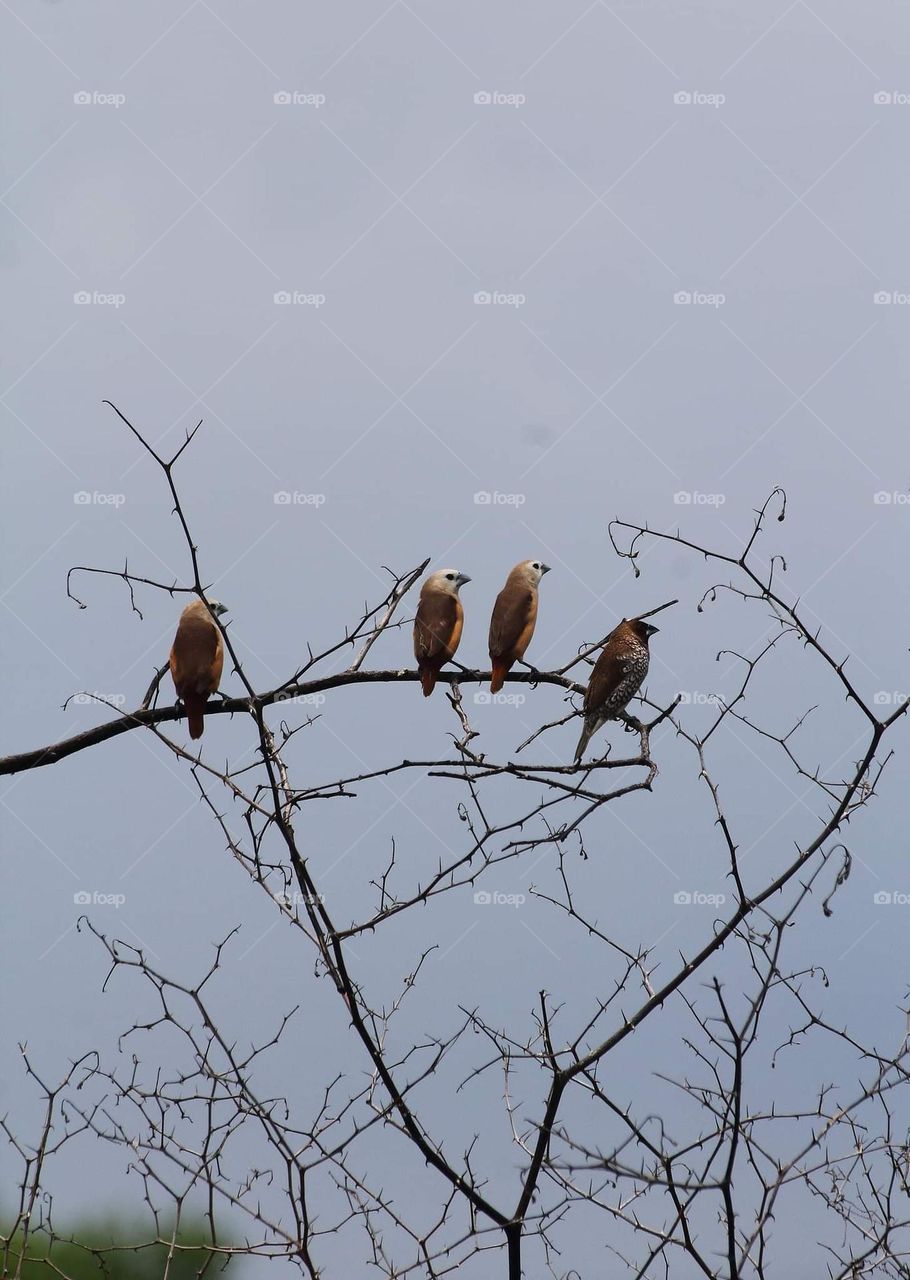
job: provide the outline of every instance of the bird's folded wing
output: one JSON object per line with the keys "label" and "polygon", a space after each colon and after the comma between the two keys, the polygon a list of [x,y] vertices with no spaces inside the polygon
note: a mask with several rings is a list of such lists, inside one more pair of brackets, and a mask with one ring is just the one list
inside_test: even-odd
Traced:
{"label": "bird's folded wing", "polygon": [[586,714],[597,711],[608,704],[619,686],[625,679],[628,673],[627,666],[630,657],[629,653],[610,651],[609,647],[603,650],[594,667],[584,698],[584,710]]}
{"label": "bird's folded wing", "polygon": [[174,642],[171,657],[171,668],[175,686],[181,695],[186,692],[205,694],[216,691],[219,682],[223,664],[223,648],[219,631],[209,619],[191,618],[181,620]]}
{"label": "bird's folded wing", "polygon": [[441,592],[432,592],[422,597],[419,603],[414,626],[414,648],[416,657],[430,659],[454,652],[457,647],[463,622],[463,614],[456,596]]}
{"label": "bird's folded wing", "polygon": [[516,651],[523,653],[535,626],[537,611],[537,593],[522,586],[506,586],[497,598],[494,606],[489,635],[489,651],[491,658],[514,657]]}

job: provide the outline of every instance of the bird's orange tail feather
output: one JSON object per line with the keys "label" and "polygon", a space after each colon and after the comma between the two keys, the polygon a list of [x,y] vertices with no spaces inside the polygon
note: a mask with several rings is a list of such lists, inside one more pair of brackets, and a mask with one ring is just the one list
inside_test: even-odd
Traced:
{"label": "bird's orange tail feather", "polygon": [[183,699],[186,712],[190,738],[194,740],[201,738],[204,730],[204,716],[205,698],[197,694],[186,694]]}
{"label": "bird's orange tail feather", "polygon": [[432,693],[435,687],[438,672],[433,668],[425,665],[420,667],[420,679],[424,697],[429,697]]}
{"label": "bird's orange tail feather", "polygon": [[508,673],[510,664],[500,659],[494,659],[492,662],[492,675],[490,687],[491,693],[495,694],[502,688],[506,674]]}

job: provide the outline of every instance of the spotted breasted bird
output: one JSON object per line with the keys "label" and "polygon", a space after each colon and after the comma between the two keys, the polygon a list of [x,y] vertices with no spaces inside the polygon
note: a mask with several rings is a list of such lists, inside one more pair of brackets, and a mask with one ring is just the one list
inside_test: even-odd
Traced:
{"label": "spotted breasted bird", "polygon": [[489,653],[492,667],[491,694],[501,690],[506,675],[515,663],[522,660],[535,630],[538,608],[538,589],[541,579],[551,568],[539,560],[525,560],[512,569],[502,590],[495,601],[489,632]]}
{"label": "spotted breasted bird", "polygon": [[593,734],[608,720],[619,718],[646,678],[650,661],[649,638],[660,629],[639,619],[623,619],[607,639],[593,669],[584,698],[584,725],[575,753],[575,762],[579,763]]}
{"label": "spotted breasted bird", "polygon": [[460,587],[472,579],[455,569],[444,569],[431,574],[422,585],[413,631],[414,651],[424,696],[428,697],[433,692],[441,666],[453,657],[458,647],[463,629],[464,613],[458,592]]}

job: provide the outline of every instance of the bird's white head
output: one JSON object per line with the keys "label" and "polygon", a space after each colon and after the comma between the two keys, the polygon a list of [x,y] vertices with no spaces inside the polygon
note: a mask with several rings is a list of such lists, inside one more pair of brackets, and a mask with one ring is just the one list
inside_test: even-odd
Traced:
{"label": "bird's white head", "polygon": [[519,563],[513,572],[518,572],[535,586],[539,584],[544,574],[550,571],[550,567],[539,559],[531,559]]}
{"label": "bird's white head", "polygon": [[228,611],[227,606],[215,599],[207,597],[206,602],[211,613],[216,617],[220,617]]}
{"label": "bird's white head", "polygon": [[430,575],[426,585],[443,592],[457,595],[460,587],[472,579],[456,569],[441,569]]}

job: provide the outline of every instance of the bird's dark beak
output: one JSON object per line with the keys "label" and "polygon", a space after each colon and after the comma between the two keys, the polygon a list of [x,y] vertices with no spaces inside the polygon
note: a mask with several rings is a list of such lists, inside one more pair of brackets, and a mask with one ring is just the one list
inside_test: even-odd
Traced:
{"label": "bird's dark beak", "polygon": [[654,634],[659,632],[659,628],[651,624],[646,624],[648,625],[649,635]]}
{"label": "bird's dark beak", "polygon": [[541,574],[543,575],[547,573],[551,570],[551,566],[541,563]]}
{"label": "bird's dark beak", "polygon": [[458,585],[464,585],[472,580],[468,575],[460,574],[458,576]]}

